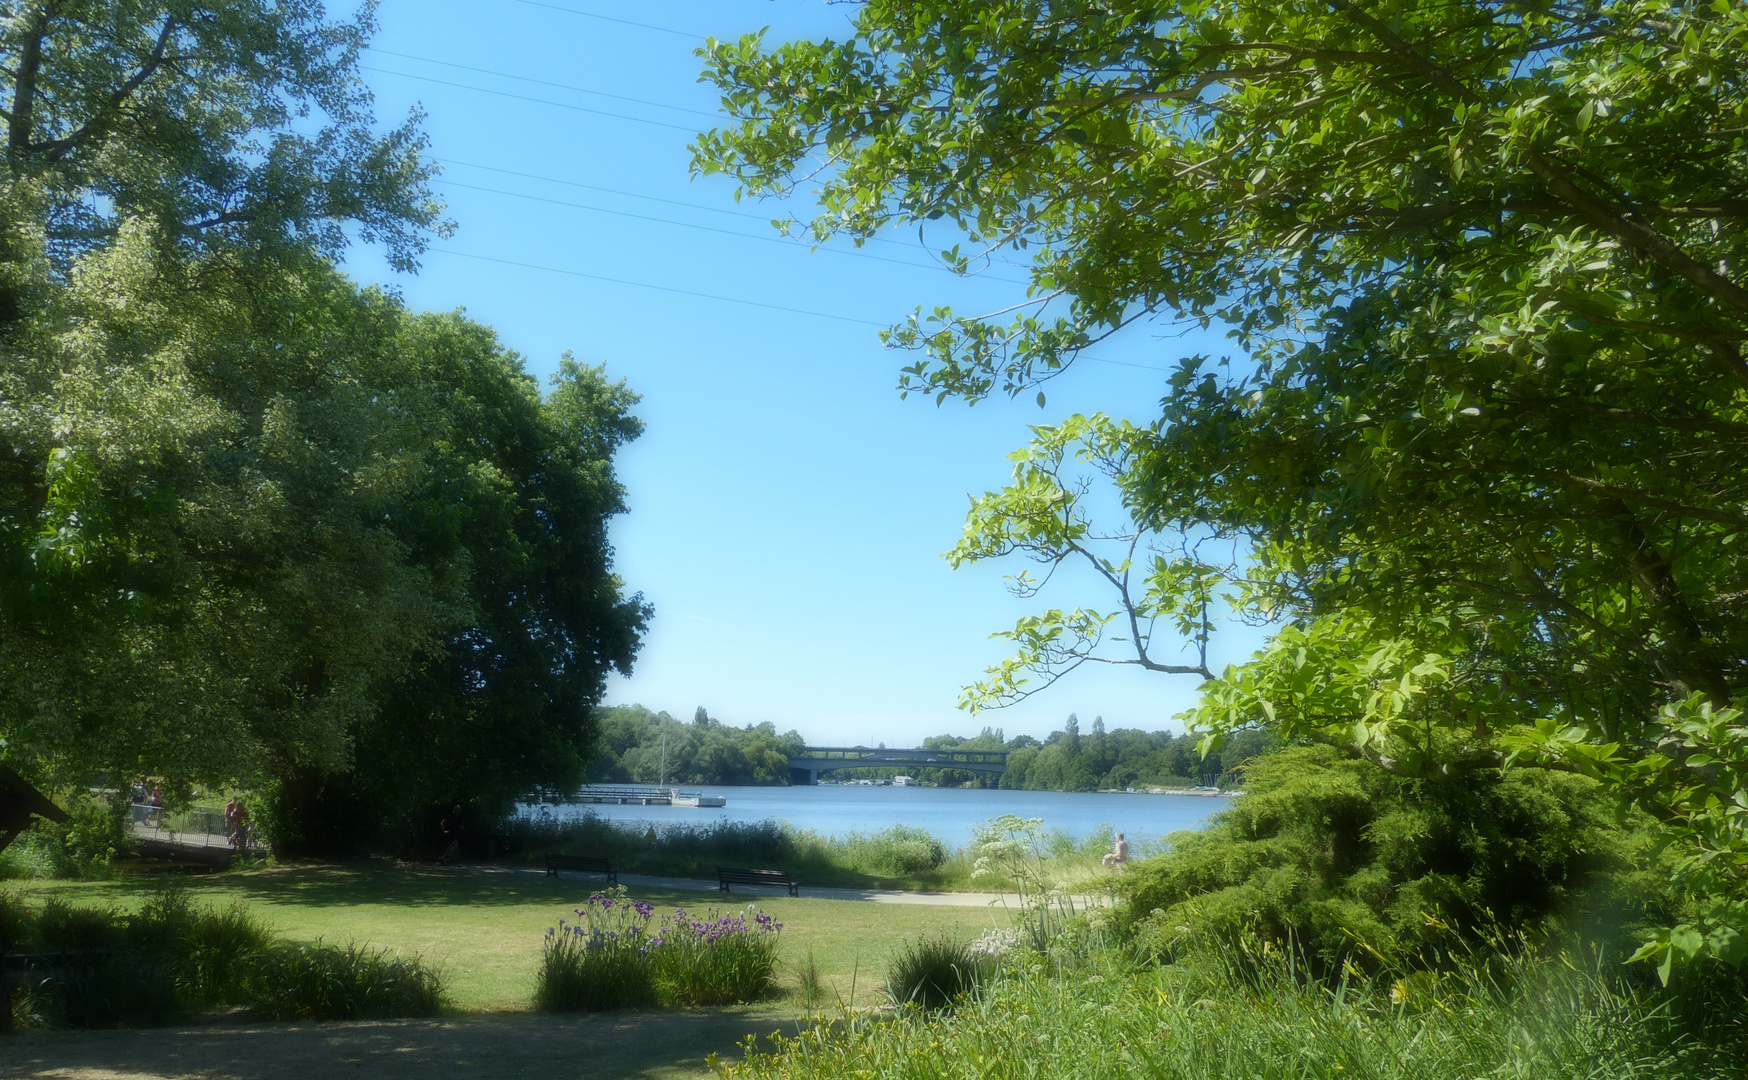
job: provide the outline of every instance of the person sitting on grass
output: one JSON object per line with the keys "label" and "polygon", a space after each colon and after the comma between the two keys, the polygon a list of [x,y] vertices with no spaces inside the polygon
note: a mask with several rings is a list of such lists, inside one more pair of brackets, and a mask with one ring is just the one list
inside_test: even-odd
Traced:
{"label": "person sitting on grass", "polygon": [[1115,837],[1113,851],[1103,856],[1103,865],[1107,868],[1120,868],[1127,862],[1129,846],[1122,832],[1116,832]]}

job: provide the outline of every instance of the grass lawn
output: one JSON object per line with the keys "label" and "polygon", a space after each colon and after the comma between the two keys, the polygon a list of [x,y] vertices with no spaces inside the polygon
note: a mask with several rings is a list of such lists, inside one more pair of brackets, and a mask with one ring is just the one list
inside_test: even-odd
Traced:
{"label": "grass lawn", "polygon": [[[576,878],[552,879],[532,871],[433,867],[374,860],[356,863],[281,867],[184,878],[193,900],[219,905],[240,902],[252,908],[281,933],[293,940],[366,943],[428,958],[442,969],[452,1005],[462,1012],[502,1012],[528,1009],[545,931],[600,886]],[[974,937],[986,927],[1007,925],[1007,915],[998,908],[921,906],[773,896],[718,898],[716,894],[633,888],[632,895],[658,906],[658,915],[679,906],[692,910],[745,905],[750,899],[783,923],[780,985],[798,1009],[797,969],[811,951],[830,998],[835,994],[861,1005],[880,1001],[887,959],[905,939],[940,932]],[[132,877],[100,882],[17,882],[6,885],[34,902],[55,894],[73,903],[109,905],[129,911],[143,901],[162,879]]]}

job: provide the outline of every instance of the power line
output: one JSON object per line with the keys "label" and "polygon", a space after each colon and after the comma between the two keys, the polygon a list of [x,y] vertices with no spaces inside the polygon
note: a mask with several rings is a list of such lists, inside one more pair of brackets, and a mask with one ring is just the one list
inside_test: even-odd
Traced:
{"label": "power line", "polygon": [[440,248],[431,248],[432,252],[442,254],[580,278],[647,289],[669,293],[843,322],[885,328],[888,324],[880,322],[695,291],[620,278],[552,267]]}
{"label": "power line", "polygon": [[[674,294],[860,325],[887,328],[889,323],[797,308],[607,276],[481,255],[444,248],[431,248],[430,252],[567,276],[664,292]],[[1075,359],[1168,374],[1168,369],[1092,356],[1080,356]]]}
{"label": "power line", "polygon": [[[772,219],[766,215],[649,195],[625,190],[607,187],[449,158],[432,156],[431,160],[443,163],[587,190],[753,220],[769,225]],[[922,246],[885,237],[864,237],[866,242],[890,245],[909,250]],[[990,278],[1007,283],[1026,284],[1015,279]]]}
{"label": "power line", "polygon": [[433,84],[458,88],[518,100],[543,104],[564,109],[619,119],[696,134],[698,128],[694,125],[680,125],[540,98],[517,94],[401,72],[360,65],[361,70],[376,72]]}
{"label": "power line", "polygon": [[[442,183],[450,186],[644,221],[715,233],[751,241],[773,243],[799,250],[800,244],[782,237],[753,235],[738,231],[562,200],[476,185],[445,179]],[[948,266],[888,258],[861,251],[847,251],[823,246],[812,249],[830,254],[861,258],[913,268],[954,273]],[[985,279],[1012,284],[1026,284],[1018,279],[992,278]]]}
{"label": "power line", "polygon": [[[797,308],[607,276],[440,248],[431,248],[430,252],[584,279],[616,284],[806,316],[886,329],[889,323]],[[1168,369],[1099,357],[1081,356],[1075,359],[1169,374]]]}
{"label": "power line", "polygon": [[697,34],[605,15],[533,0],[516,0],[526,5],[563,12],[582,17],[620,24],[697,40],[702,40],[706,35]]}
{"label": "power line", "polygon": [[[672,199],[552,177],[448,158],[432,156],[431,160],[454,165],[588,190],[754,220],[769,224],[771,219],[765,215]],[[869,238],[879,242],[896,243],[882,238]]]}
{"label": "power line", "polygon": [[721,113],[680,106],[519,75],[411,54],[397,52],[370,45],[370,51],[383,55],[483,74],[638,104],[720,119]]}

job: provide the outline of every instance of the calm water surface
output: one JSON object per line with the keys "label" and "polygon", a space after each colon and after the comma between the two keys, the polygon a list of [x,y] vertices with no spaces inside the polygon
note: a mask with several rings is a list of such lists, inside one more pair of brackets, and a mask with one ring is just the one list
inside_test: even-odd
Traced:
{"label": "calm water surface", "polygon": [[973,827],[1005,813],[1043,820],[1046,828],[1062,830],[1079,839],[1089,836],[1107,824],[1126,833],[1132,843],[1154,841],[1172,832],[1201,827],[1211,815],[1231,804],[1229,798],[1173,795],[1082,793],[862,786],[716,787],[701,790],[727,798],[727,807],[714,809],[606,804],[567,804],[544,809],[562,815],[593,813],[610,820],[705,825],[721,821],[752,822],[775,819],[828,836],[875,832],[894,824],[920,826],[954,847],[968,842]]}

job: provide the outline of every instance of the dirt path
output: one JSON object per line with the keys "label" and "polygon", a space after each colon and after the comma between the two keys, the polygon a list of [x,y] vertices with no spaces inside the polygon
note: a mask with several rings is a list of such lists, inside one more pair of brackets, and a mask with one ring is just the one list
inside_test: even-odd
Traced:
{"label": "dirt path", "polygon": [[577,1016],[526,1014],[475,1015],[434,1020],[309,1024],[231,1024],[137,1030],[40,1032],[0,1038],[0,1080],[333,1080],[347,1076],[373,1080],[474,1080],[613,1080],[630,1077],[658,1080],[695,1080],[704,1076],[706,1055],[738,1056],[738,1045],[748,1034],[793,1033],[802,1022],[790,1008],[643,1011]]}

